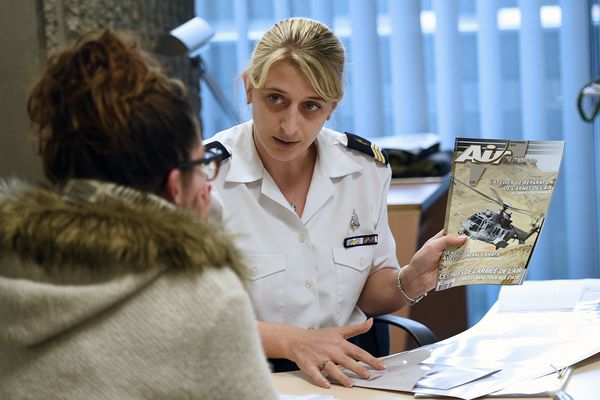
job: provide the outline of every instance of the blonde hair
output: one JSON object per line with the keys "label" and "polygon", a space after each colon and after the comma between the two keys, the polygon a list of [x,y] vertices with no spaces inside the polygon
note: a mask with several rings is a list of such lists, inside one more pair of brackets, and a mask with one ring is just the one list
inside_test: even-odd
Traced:
{"label": "blonde hair", "polygon": [[289,62],[296,67],[304,74],[320,97],[329,102],[339,101],[343,96],[343,73],[345,56],[343,47],[340,41],[327,26],[317,21],[305,18],[290,18],[279,21],[263,36],[256,46],[251,58],[249,67],[246,71],[250,83],[257,88],[264,88],[270,68],[278,62]]}

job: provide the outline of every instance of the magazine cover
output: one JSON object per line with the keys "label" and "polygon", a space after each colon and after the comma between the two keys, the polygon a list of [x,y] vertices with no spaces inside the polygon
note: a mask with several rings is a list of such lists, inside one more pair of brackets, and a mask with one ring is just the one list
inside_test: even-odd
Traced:
{"label": "magazine cover", "polygon": [[458,138],[455,143],[448,200],[446,210],[444,233],[465,235],[469,238],[462,247],[444,250],[439,267],[437,290],[443,290],[456,286],[472,284],[521,284],[527,274],[527,267],[544,222],[560,168],[564,145],[564,141],[520,141]]}

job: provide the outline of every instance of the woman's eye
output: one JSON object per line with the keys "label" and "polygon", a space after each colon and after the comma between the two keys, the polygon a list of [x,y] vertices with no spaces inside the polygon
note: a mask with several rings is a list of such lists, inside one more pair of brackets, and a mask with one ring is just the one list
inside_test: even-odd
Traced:
{"label": "woman's eye", "polygon": [[321,107],[319,104],[315,103],[306,103],[304,107],[306,110],[311,111],[317,111],[321,109]]}
{"label": "woman's eye", "polygon": [[283,100],[282,96],[275,94],[271,94],[267,96],[268,101],[275,104],[280,104],[284,101]]}

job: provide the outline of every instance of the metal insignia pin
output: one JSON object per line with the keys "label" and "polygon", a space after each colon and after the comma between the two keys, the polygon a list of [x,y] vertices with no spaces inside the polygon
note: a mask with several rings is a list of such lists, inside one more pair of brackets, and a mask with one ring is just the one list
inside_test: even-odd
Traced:
{"label": "metal insignia pin", "polygon": [[353,210],[350,222],[350,226],[352,230],[353,231],[360,227],[360,224],[358,216],[354,208]]}

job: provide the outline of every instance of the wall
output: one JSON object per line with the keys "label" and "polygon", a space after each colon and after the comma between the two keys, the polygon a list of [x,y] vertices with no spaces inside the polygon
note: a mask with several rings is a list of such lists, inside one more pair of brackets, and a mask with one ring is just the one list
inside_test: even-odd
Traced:
{"label": "wall", "polygon": [[[153,0],[24,0],[16,1],[0,0],[0,178],[15,176],[36,180],[42,178],[41,164],[36,154],[37,150],[26,113],[26,105],[28,93],[44,64],[47,54],[73,41],[79,34],[92,28],[105,27],[131,32],[137,37],[142,48],[151,50],[155,42],[161,35],[188,20],[194,16],[194,0],[171,0],[167,1]],[[185,55],[168,59],[159,58],[168,73],[180,79],[188,86],[192,103],[196,111],[200,109],[198,68]]]}
{"label": "wall", "polygon": [[30,133],[30,127],[26,113],[26,104],[28,92],[42,64],[43,56],[40,50],[43,42],[43,35],[41,27],[41,17],[38,13],[37,0],[22,0],[20,1],[0,1],[0,178],[17,175],[30,179],[35,179],[41,177],[41,167],[36,155],[36,148]]}

